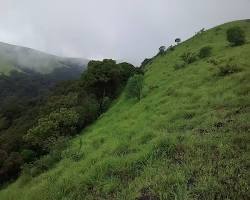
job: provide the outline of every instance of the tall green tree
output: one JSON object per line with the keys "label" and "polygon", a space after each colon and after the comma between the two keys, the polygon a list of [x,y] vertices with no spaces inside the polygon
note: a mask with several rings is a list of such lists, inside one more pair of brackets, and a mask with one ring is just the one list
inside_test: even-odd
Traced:
{"label": "tall green tree", "polygon": [[137,74],[135,75],[128,80],[127,87],[127,96],[131,98],[136,98],[140,101],[142,96],[143,82],[143,75],[141,74]]}
{"label": "tall green tree", "polygon": [[47,148],[47,144],[51,138],[56,138],[59,136],[69,136],[75,133],[76,131],[77,125],[79,118],[79,116],[74,110],[70,109],[63,108],[58,111],[55,111],[44,117],[38,120],[38,124],[34,127],[28,130],[28,132],[24,139],[29,142],[34,146],[43,148],[46,152]]}
{"label": "tall green tree", "polygon": [[101,113],[105,110],[104,107],[104,100],[108,98],[113,99],[118,95],[121,89],[125,84],[127,80],[131,75],[135,73],[135,70],[133,66],[126,63],[118,64],[113,60],[109,59],[105,59],[102,61],[90,61],[88,65],[88,69],[83,73],[82,78],[82,84],[86,90],[90,93],[93,93],[96,97],[99,103],[99,113]]}

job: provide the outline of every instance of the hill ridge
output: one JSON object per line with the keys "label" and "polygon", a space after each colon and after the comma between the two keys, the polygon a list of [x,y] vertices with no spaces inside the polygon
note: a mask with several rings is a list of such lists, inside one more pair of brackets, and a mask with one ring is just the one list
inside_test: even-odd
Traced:
{"label": "hill ridge", "polygon": [[[63,159],[52,169],[34,179],[25,173],[17,182],[0,191],[0,198],[6,200],[18,198],[27,200],[36,198],[37,200],[50,199],[140,199],[247,199],[249,195],[248,188],[249,143],[250,91],[249,85],[250,65],[249,59],[250,47],[250,24],[248,20],[243,20],[224,24],[199,34],[163,54],[156,57],[145,67],[144,83],[141,101],[126,98],[126,89],[117,101],[97,122],[86,129],[77,137],[72,140],[69,148],[64,151],[62,155]],[[231,47],[226,39],[226,31],[233,26],[240,26],[246,33],[247,43],[237,47]],[[202,47],[211,47],[211,55],[205,58],[191,57],[199,53]]]}
{"label": "hill ridge", "polygon": [[39,73],[46,74],[51,72],[57,68],[69,67],[72,65],[77,66],[83,68],[87,65],[88,59],[78,58],[62,57],[51,54],[38,50],[33,49],[28,47],[19,46],[2,42],[0,42],[0,73],[8,74],[11,70],[22,71],[19,67],[33,70]]}

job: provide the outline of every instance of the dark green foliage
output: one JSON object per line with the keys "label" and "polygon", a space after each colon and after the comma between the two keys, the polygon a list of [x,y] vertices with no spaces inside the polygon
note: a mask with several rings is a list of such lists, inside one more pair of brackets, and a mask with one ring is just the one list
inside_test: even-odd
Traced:
{"label": "dark green foliage", "polygon": [[[82,79],[61,81],[67,78],[69,79],[76,77],[74,73],[78,70],[71,72],[66,69],[57,69],[51,74],[45,75],[37,74],[30,70],[25,74],[23,73],[13,72],[10,76],[0,75],[0,148],[2,157],[0,161],[0,172],[4,179],[0,184],[16,177],[19,173],[23,162],[16,162],[15,167],[11,167],[11,173],[3,167],[10,163],[9,158],[12,152],[19,152],[18,154],[23,161],[27,163],[36,163],[32,168],[37,174],[44,171],[39,169],[46,169],[54,163],[60,160],[60,153],[56,151],[58,143],[61,137],[66,137],[74,135],[98,118],[99,115],[106,111],[125,86],[128,78],[140,70],[134,68],[132,64],[126,63],[117,64],[112,60],[105,60],[103,61],[90,61],[87,71],[82,74]],[[34,167],[37,165],[42,167]]]}
{"label": "dark green foliage", "polygon": [[25,135],[25,141],[31,144],[35,147],[39,147],[45,150],[49,150],[47,146],[51,144],[51,139],[56,138],[63,135],[68,136],[72,135],[76,133],[77,124],[79,119],[79,116],[74,110],[70,109],[62,108],[58,111],[55,111],[44,117],[38,120],[38,125],[28,130],[27,135]]}
{"label": "dark green foliage", "polygon": [[204,46],[206,47],[201,48],[199,52],[199,57],[201,58],[205,58],[211,56],[212,51],[212,47],[208,46]]}
{"label": "dark green foliage", "polygon": [[138,98],[136,99],[140,100],[142,96],[143,82],[143,75],[139,74],[138,74],[136,75],[135,75],[128,80],[127,86],[126,91],[127,89],[127,96],[131,98]]}
{"label": "dark green foliage", "polygon": [[29,149],[24,149],[21,153],[21,155],[23,159],[25,162],[29,162],[33,161],[36,157],[36,154],[33,150]]}
{"label": "dark green foliage", "polygon": [[93,97],[89,96],[85,96],[84,99],[83,97],[79,103],[80,105],[77,106],[76,109],[78,113],[79,117],[78,123],[77,128],[78,126],[78,130],[80,130],[88,125],[94,121],[99,115],[99,105],[97,100]]}
{"label": "dark green foliage", "polygon": [[225,65],[219,66],[219,70],[218,75],[221,76],[225,76],[230,75],[234,73],[240,72],[241,70],[238,66],[237,64],[232,63],[228,63]]}
{"label": "dark green foliage", "polygon": [[4,183],[6,181],[17,177],[18,175],[18,173],[16,172],[20,171],[22,163],[23,163],[23,159],[22,158],[18,152],[12,152],[3,162],[2,160],[2,165],[0,169],[0,175],[1,179],[0,180],[0,184]]}
{"label": "dark green foliage", "polygon": [[197,55],[195,53],[189,52],[187,52],[183,54],[182,53],[181,57],[183,61],[187,64],[190,64],[196,61],[197,59]]}
{"label": "dark green foliage", "polygon": [[245,34],[242,28],[235,26],[237,27],[233,27],[227,30],[227,39],[231,44],[232,46],[236,46],[243,45],[246,41]]}
{"label": "dark green foliage", "polygon": [[8,128],[10,124],[8,119],[5,117],[0,117],[0,131],[4,130]]}
{"label": "dark green foliage", "polygon": [[0,165],[1,167],[6,159],[7,159],[8,155],[6,151],[0,149]]}
{"label": "dark green foliage", "polygon": [[100,115],[105,109],[104,108],[104,101],[106,97],[113,99],[114,98],[119,95],[127,80],[131,75],[135,73],[135,70],[133,66],[129,64],[125,63],[117,64],[114,60],[106,59],[102,61],[90,61],[88,65],[88,69],[83,73],[82,78],[82,84],[85,89],[89,92],[93,94],[97,98],[99,105],[99,111]]}
{"label": "dark green foliage", "polygon": [[55,139],[50,141],[48,147],[50,149],[49,154],[43,156],[39,159],[32,163],[30,163],[24,166],[25,170],[24,170],[26,174],[28,174],[33,177],[34,177],[53,167],[56,163],[62,159],[62,154],[63,150],[65,150],[68,145],[69,137],[61,136],[60,136]]}

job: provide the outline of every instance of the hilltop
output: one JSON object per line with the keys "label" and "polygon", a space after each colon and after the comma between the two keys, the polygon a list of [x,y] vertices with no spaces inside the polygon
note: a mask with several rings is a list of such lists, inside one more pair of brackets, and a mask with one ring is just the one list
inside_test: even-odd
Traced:
{"label": "hilltop", "polygon": [[28,70],[32,70],[39,73],[43,74],[47,74],[53,72],[53,70],[61,68],[69,68],[73,66],[83,68],[87,65],[88,61],[87,59],[75,58],[65,58],[52,55],[39,51],[30,48],[13,45],[0,42],[0,72],[7,75],[12,71],[25,72]]}
{"label": "hilltop", "polygon": [[[38,176],[33,177],[28,173],[24,173],[17,181],[0,192],[0,200],[41,200],[50,199],[57,200],[68,199],[72,200],[85,199],[183,199],[249,199],[249,146],[250,90],[249,86],[250,68],[250,20],[245,20],[228,23],[198,34],[161,55],[156,56],[144,66],[144,80],[142,97],[140,101],[127,98],[125,91],[107,112],[100,117],[94,124],[83,130],[80,135],[71,140],[70,146],[63,152],[61,161],[53,168]],[[246,34],[247,43],[243,45],[234,47],[230,46],[226,38],[226,31],[231,27],[240,26]],[[202,47],[209,47],[212,54],[204,58],[200,57],[184,64],[185,57],[199,53]]]}

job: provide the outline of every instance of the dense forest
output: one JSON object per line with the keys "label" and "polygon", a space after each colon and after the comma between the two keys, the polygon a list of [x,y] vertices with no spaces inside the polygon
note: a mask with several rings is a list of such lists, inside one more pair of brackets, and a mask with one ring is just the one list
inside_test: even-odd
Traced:
{"label": "dense forest", "polygon": [[35,176],[47,169],[59,160],[61,151],[67,144],[68,138],[76,134],[85,127],[91,123],[109,108],[113,101],[120,93],[126,84],[129,77],[141,71],[130,64],[126,63],[117,64],[114,60],[105,60],[101,61],[90,61],[87,70],[80,75],[80,71],[76,68],[72,69],[56,69],[51,73],[46,75],[42,75],[29,70],[25,73],[21,72],[13,72],[9,75],[0,75],[0,177],[1,175],[0,184],[2,185],[18,177],[20,173],[21,169],[30,171]]}

